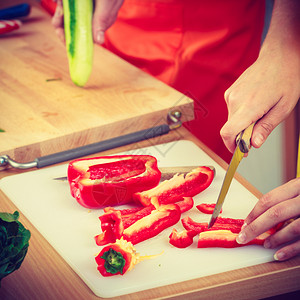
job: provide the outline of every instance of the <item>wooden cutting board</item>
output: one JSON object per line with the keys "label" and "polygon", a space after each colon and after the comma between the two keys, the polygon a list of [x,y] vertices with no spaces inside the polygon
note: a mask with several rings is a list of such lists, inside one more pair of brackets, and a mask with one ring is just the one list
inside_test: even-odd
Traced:
{"label": "wooden cutting board", "polygon": [[[26,1],[32,5],[30,16],[23,20],[22,28],[9,34],[0,36],[1,41],[0,54],[0,110],[1,114],[0,128],[6,132],[0,132],[0,154],[7,154],[19,162],[27,162],[41,156],[70,149],[166,123],[167,112],[171,109],[179,109],[183,115],[182,121],[194,119],[193,104],[192,100],[175,90],[126,62],[99,46],[94,45],[94,57],[92,74],[86,86],[82,88],[75,86],[70,79],[65,47],[63,43],[57,37],[51,24],[51,17],[42,9],[37,1]],[[23,2],[14,0],[7,4],[1,3],[0,8]]]}
{"label": "wooden cutting board", "polygon": [[[61,165],[6,177],[0,180],[0,187],[7,196],[40,232],[90,288],[96,295],[104,298],[118,296],[195,279],[201,280],[202,277],[272,261],[275,250],[265,249],[261,246],[254,245],[231,249],[216,248],[204,249],[197,249],[197,238],[195,237],[193,245],[185,249],[179,249],[172,246],[168,243],[168,237],[173,227],[167,229],[157,236],[136,245],[137,251],[142,255],[163,254],[157,258],[141,262],[131,271],[123,276],[104,278],[98,273],[94,258],[102,248],[97,246],[94,241],[94,236],[100,233],[100,222],[98,218],[103,212],[102,210],[91,210],[81,207],[70,194],[68,183],[53,180],[53,178],[66,175],[67,165]],[[215,203],[224,177],[225,171],[197,146],[189,141],[176,141],[169,143],[130,151],[126,154],[147,154],[154,155],[158,160],[158,166],[207,165],[213,165],[216,170],[216,175],[210,187],[194,198],[196,205],[203,202],[208,203]],[[245,218],[252,208],[257,200],[247,189],[234,179],[223,207],[222,217]],[[183,214],[182,217],[189,216],[199,222],[207,222],[211,216],[202,214],[195,208]],[[180,221],[175,227],[180,232],[183,228]]]}

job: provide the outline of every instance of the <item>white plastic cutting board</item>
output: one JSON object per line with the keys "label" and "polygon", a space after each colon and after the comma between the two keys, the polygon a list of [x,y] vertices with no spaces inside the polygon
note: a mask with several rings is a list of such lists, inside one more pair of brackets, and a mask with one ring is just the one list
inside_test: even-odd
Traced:
{"label": "white plastic cutting board", "polygon": [[[217,248],[203,249],[197,249],[197,237],[195,237],[193,245],[185,249],[179,249],[172,246],[168,243],[168,237],[172,230],[172,227],[153,238],[136,245],[136,249],[142,255],[150,255],[165,252],[159,257],[141,262],[134,269],[123,276],[119,275],[107,278],[101,276],[98,272],[94,257],[103,248],[97,246],[94,241],[94,236],[101,232],[99,217],[103,210],[90,210],[80,206],[70,194],[68,183],[54,180],[53,178],[66,175],[67,165],[61,165],[7,177],[0,180],[0,187],[3,191],[60,254],[97,296],[108,298],[113,297],[180,282],[218,273],[267,262],[273,260],[274,250],[265,249],[261,246],[249,246],[230,249]],[[216,177],[209,188],[194,198],[196,205],[202,202],[209,203],[215,203],[221,186],[225,171],[191,141],[176,141],[169,143],[131,151],[125,154],[149,154],[157,157],[159,166],[202,165],[213,165],[216,169]],[[234,179],[223,207],[222,217],[245,218],[252,208],[257,200],[251,193]],[[182,218],[187,215],[200,222],[209,221],[210,215],[203,215],[195,208],[183,214]],[[179,230],[183,229],[180,221],[175,227]]]}

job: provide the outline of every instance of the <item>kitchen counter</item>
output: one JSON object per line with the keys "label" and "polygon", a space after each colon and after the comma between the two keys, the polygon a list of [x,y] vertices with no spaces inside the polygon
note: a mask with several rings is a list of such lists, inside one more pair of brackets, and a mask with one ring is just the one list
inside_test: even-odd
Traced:
{"label": "kitchen counter", "polygon": [[[0,123],[1,134],[0,143],[0,154],[6,154],[20,162],[26,162],[38,157],[101,141],[142,130],[146,130],[166,123],[167,115],[170,110],[180,110],[183,122],[194,118],[193,101],[189,98],[130,64],[100,46],[94,45],[93,69],[90,77],[84,88],[77,87],[70,79],[68,64],[65,46],[58,38],[51,23],[51,17],[40,5],[36,0],[26,1],[31,4],[31,11],[28,17],[22,18],[22,28],[0,36],[1,45],[0,50],[0,109],[2,117]],[[9,5],[23,2],[19,0],[12,0]],[[1,1],[0,9],[6,4]]]}
{"label": "kitchen counter", "polygon": [[[239,299],[259,299],[299,290],[300,274],[300,256],[285,262],[271,262],[204,277],[197,279],[148,290],[110,299],[161,299],[165,298],[180,299],[203,299]],[[11,274],[2,281],[0,292],[0,299],[28,299],[32,300],[39,299],[98,299],[80,278],[47,241],[21,213],[20,220],[32,233],[29,250],[27,255],[20,269]],[[183,138],[192,141],[201,148],[222,167],[226,168],[226,163],[208,149],[185,129],[181,128],[175,132],[171,132],[163,137],[155,138],[150,143],[157,144]],[[0,211],[13,212],[18,208],[0,191]],[[259,192],[240,176],[236,174],[237,180],[256,196],[260,196]],[[134,145],[130,145],[101,153],[101,155],[111,154],[130,150]],[[21,171],[11,169],[0,173],[1,177],[17,174]],[[143,141],[134,146],[139,148],[148,146],[150,141]]]}
{"label": "kitchen counter", "polygon": [[[27,1],[33,4],[31,20],[25,21],[20,31],[1,38],[0,59],[0,86],[1,104],[6,113],[6,117],[0,127],[6,131],[6,138],[1,138],[0,153],[10,154],[17,160],[26,161],[44,155],[127,133],[137,128],[142,129],[165,122],[165,114],[174,107],[188,110],[183,120],[194,118],[188,113],[191,108],[191,101],[179,93],[100,48],[96,48],[95,59],[104,59],[105,71],[98,62],[95,66],[91,79],[85,89],[76,88],[69,79],[63,46],[59,44],[51,31],[50,17],[40,9],[36,1]],[[204,277],[114,298],[126,300],[137,299],[224,299],[258,299],[295,291],[300,289],[300,256],[285,262],[271,262]],[[2,280],[0,292],[0,298],[9,300],[72,299],[98,299],[67,263],[20,211],[20,220],[32,233],[28,253],[20,269]],[[210,156],[214,161],[225,169],[227,165],[183,127],[172,131],[166,135],[100,153],[106,155],[149,146],[149,142],[153,145],[183,139],[192,141]],[[18,209],[0,190],[0,211],[13,212]],[[235,178],[257,197],[261,194],[237,173]],[[0,172],[0,178],[26,172],[18,170],[11,169]],[[77,108],[68,114],[65,109],[73,105]],[[83,118],[76,119],[75,113],[79,109]],[[33,46],[38,44],[43,46],[41,53]],[[93,107],[99,98],[100,105],[93,111]],[[147,105],[140,101],[140,96],[147,100]],[[41,34],[44,25],[46,42]],[[49,61],[56,60],[49,70]],[[97,121],[97,114],[101,114],[100,122]],[[10,119],[17,114],[17,120]],[[82,101],[89,107],[81,106]],[[110,65],[114,66],[110,70],[106,69]],[[123,100],[129,105],[121,105]],[[184,98],[183,104],[177,101]],[[41,40],[37,41],[36,32]],[[60,80],[46,81],[51,78]],[[114,116],[109,113],[113,108]],[[30,102],[38,98],[39,102]],[[37,134],[31,134],[38,128]],[[24,140],[20,140],[23,131]],[[94,76],[96,71],[100,76]],[[24,122],[24,127],[20,126]]]}

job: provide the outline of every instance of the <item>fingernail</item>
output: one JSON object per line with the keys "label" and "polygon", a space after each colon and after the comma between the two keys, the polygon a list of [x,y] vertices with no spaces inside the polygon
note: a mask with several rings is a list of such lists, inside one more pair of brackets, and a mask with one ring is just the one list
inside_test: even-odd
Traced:
{"label": "fingernail", "polygon": [[238,242],[236,243],[243,244],[246,242],[246,235],[242,232],[241,231],[237,237],[236,241]]}
{"label": "fingernail", "polygon": [[247,225],[248,224],[244,222],[244,223],[241,228],[242,231]]}
{"label": "fingernail", "polygon": [[258,147],[260,147],[263,143],[264,139],[262,135],[261,134],[257,134],[254,138],[254,139],[253,143]]}
{"label": "fingernail", "polygon": [[104,42],[104,32],[102,31],[98,31],[96,37],[97,43],[99,44],[103,44]]}
{"label": "fingernail", "polygon": [[284,252],[276,252],[274,256],[274,259],[278,261],[283,260],[285,257],[286,256]]}
{"label": "fingernail", "polygon": [[271,244],[269,240],[265,240],[264,244],[264,248],[268,248],[266,249],[271,248]]}

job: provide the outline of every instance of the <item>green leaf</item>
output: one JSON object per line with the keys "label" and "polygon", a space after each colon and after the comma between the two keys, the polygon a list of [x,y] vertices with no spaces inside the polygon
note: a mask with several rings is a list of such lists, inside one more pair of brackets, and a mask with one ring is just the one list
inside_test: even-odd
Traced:
{"label": "green leaf", "polygon": [[19,216],[19,212],[17,211],[16,210],[13,214],[0,212],[0,219],[2,219],[4,221],[9,222],[13,222],[18,220]]}
{"label": "green leaf", "polygon": [[19,214],[16,210],[13,214],[7,213],[0,213],[0,280],[14,271],[18,269],[21,265],[23,261],[28,250],[29,244],[29,240],[31,236],[30,231],[25,228],[18,220]]}

